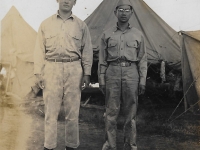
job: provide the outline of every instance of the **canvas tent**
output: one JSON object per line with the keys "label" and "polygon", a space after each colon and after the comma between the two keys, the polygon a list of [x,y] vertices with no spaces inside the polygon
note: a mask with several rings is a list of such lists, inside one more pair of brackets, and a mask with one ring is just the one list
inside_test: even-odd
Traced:
{"label": "canvas tent", "polygon": [[[182,70],[183,86],[183,90],[185,94],[185,102],[191,106],[198,103],[199,105],[200,107],[200,102],[198,102],[200,99],[200,66],[200,30],[196,31],[188,31],[186,32],[182,31],[180,32],[182,36],[181,40],[182,58]],[[197,106],[199,106],[198,105],[194,105]]]}
{"label": "canvas tent", "polygon": [[8,74],[7,78],[9,78],[9,87],[8,92],[11,92],[19,96],[19,97],[23,97],[31,90],[31,86],[34,85],[33,64],[33,52],[36,38],[36,34],[37,34],[31,26],[27,24],[14,6],[13,6],[2,20],[1,23],[2,26],[1,31],[1,62],[3,65],[8,64],[12,65],[10,71],[7,67],[7,74]]}
{"label": "canvas tent", "polygon": [[[177,33],[158,16],[146,3],[141,0],[130,0],[131,4],[132,2],[134,12],[130,20],[130,24],[143,32],[145,36],[146,45],[147,49],[148,57],[148,62],[152,64],[158,63],[162,60],[166,61],[169,65],[176,69],[181,69],[180,63],[181,59],[181,52],[179,44],[179,37]],[[117,19],[114,14],[114,11],[119,0],[103,0],[102,2],[95,10],[85,21],[89,28],[91,34],[94,53],[97,56],[94,58],[98,59],[99,42],[101,35],[104,31],[110,27],[116,25]]]}
{"label": "canvas tent", "polygon": [[[15,77],[13,81],[12,91],[23,97],[29,91],[31,86],[34,84],[33,69],[33,51],[36,37],[36,33],[23,19],[14,6],[11,9],[2,21],[2,35],[1,33],[2,40],[1,53],[2,61],[10,62],[12,65],[15,73]],[[148,62],[151,64],[159,63],[161,60],[165,60],[171,67],[176,69],[180,69],[181,52],[179,46],[179,38],[177,33],[169,26],[156,14],[141,0],[130,0],[133,5],[134,11],[130,21],[131,25],[141,30],[144,34],[147,47],[148,58]],[[103,31],[112,26],[116,24],[116,18],[114,15],[114,10],[119,0],[104,0],[89,17],[85,21],[89,28],[90,29],[95,57],[94,60],[98,60],[98,56],[99,44],[100,37]]]}

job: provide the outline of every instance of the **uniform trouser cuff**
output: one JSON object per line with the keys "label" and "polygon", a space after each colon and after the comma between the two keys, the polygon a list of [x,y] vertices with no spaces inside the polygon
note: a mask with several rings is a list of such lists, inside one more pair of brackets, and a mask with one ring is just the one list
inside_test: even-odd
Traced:
{"label": "uniform trouser cuff", "polygon": [[65,142],[67,147],[74,148],[79,148],[77,147],[81,144],[80,143],[79,141],[77,144],[66,142]]}
{"label": "uniform trouser cuff", "polygon": [[55,144],[50,144],[52,145],[44,144],[44,147],[50,149],[54,149],[58,146]]}

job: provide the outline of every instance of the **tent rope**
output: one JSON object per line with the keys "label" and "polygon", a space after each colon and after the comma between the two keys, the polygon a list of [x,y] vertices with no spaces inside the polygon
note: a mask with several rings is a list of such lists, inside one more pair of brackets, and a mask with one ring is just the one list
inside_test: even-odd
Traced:
{"label": "tent rope", "polygon": [[[178,32],[175,32],[174,34],[170,36],[170,41],[174,41],[174,38],[177,33],[178,35]],[[162,45],[165,45],[169,43],[169,41],[165,42],[163,42]],[[181,50],[178,44],[178,49],[181,53]],[[176,42],[176,44],[177,44],[177,43]]]}
{"label": "tent rope", "polygon": [[[178,105],[177,105],[175,109],[172,113],[168,120],[169,121],[174,114],[177,109],[183,100],[185,96],[186,96],[190,89],[192,87],[199,77],[199,75],[191,84],[188,88],[187,90],[184,94]],[[191,107],[188,109],[180,115],[173,120],[171,122],[178,118],[179,117],[190,109]],[[193,105],[195,105],[199,102],[198,100],[198,102]]]}
{"label": "tent rope", "polygon": [[145,47],[154,53],[156,53],[158,57],[157,59],[157,57],[152,55],[150,53],[146,53],[149,55],[158,60],[161,60],[161,54],[155,50],[148,47]]}
{"label": "tent rope", "polygon": [[[179,118],[180,117],[194,106],[200,102],[200,101],[199,99],[196,103],[186,110],[182,113],[172,120],[169,122],[171,123],[175,120]],[[168,121],[169,121],[169,120],[168,119]]]}
{"label": "tent rope", "polygon": [[[153,57],[151,58],[155,58],[151,60],[157,61],[159,61],[161,60],[155,57],[149,53],[147,51],[147,55]],[[147,58],[148,58],[148,57],[147,56]],[[149,58],[149,60],[150,60],[150,59]]]}

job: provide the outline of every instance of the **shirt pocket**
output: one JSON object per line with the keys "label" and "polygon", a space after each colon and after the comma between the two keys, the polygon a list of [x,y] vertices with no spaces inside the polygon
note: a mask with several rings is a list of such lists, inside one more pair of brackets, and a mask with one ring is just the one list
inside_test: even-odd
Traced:
{"label": "shirt pocket", "polygon": [[46,34],[45,32],[45,37],[46,43],[45,44],[46,50],[50,50],[55,49],[56,45],[57,43],[58,45],[58,34],[56,33],[51,33],[47,32]]}
{"label": "shirt pocket", "polygon": [[69,44],[74,48],[77,50],[80,50],[82,45],[82,36],[81,32],[70,32],[68,33],[69,37],[69,42],[71,42],[67,44]]}
{"label": "shirt pocket", "polygon": [[107,48],[108,54],[108,59],[112,59],[118,57],[118,52],[117,47],[118,43],[117,40],[113,39],[109,39]]}
{"label": "shirt pocket", "polygon": [[126,54],[125,52],[126,56],[126,58],[127,56],[129,60],[136,61],[137,59],[137,57],[138,53],[137,55],[138,51],[139,45],[137,40],[132,40],[134,41],[128,41],[126,44],[127,48],[126,49]]}

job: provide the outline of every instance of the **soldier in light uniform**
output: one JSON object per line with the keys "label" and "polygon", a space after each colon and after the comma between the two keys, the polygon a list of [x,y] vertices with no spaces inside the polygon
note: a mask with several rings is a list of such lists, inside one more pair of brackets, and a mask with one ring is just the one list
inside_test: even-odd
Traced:
{"label": "soldier in light uniform", "polygon": [[72,9],[76,2],[76,0],[56,0],[59,4],[59,8],[58,12],[45,20],[44,20],[40,26],[37,37],[34,55],[34,73],[37,79],[37,84],[43,91],[43,97],[45,104],[45,131],[44,150],[50,150],[56,148],[57,144],[57,120],[61,105],[62,101],[64,105],[65,115],[65,138],[66,150],[72,150],[79,146],[79,133],[78,120],[80,104],[81,91],[81,87],[82,83],[85,83],[86,87],[89,86],[90,80],[92,61],[93,63],[93,53],[90,34],[87,25],[82,21],[74,15],[72,13]]}
{"label": "soldier in light uniform", "polygon": [[116,26],[110,28],[103,33],[101,40],[101,46],[99,54],[99,79],[100,89],[105,93],[106,105],[105,121],[106,131],[106,140],[103,146],[102,150],[116,150],[116,124],[117,124],[116,120],[118,116],[120,108],[121,104],[125,120],[124,125],[124,150],[137,150],[136,137],[136,114],[138,102],[138,94],[144,94],[145,90],[146,79],[147,69],[147,58],[145,46],[144,37],[142,33],[137,29],[133,27],[129,24],[129,20],[133,12],[133,6],[129,0],[119,0],[119,1],[114,12],[118,20]]}

